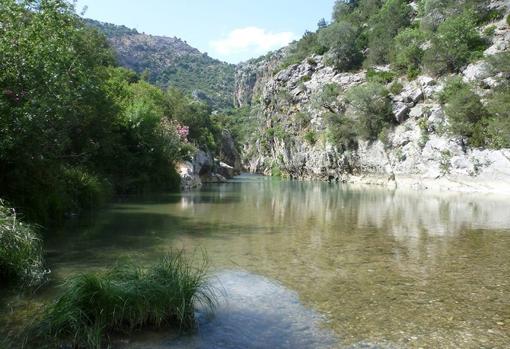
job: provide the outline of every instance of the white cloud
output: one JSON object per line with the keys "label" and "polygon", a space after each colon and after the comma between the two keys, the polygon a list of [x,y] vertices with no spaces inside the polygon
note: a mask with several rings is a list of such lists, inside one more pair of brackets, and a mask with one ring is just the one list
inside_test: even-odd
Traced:
{"label": "white cloud", "polygon": [[232,30],[226,37],[218,40],[211,41],[210,45],[215,52],[223,56],[236,55],[244,53],[261,54],[271,50],[277,49],[286,45],[297,38],[295,34],[291,32],[283,32],[275,33],[269,32],[264,29],[256,27],[246,27]]}

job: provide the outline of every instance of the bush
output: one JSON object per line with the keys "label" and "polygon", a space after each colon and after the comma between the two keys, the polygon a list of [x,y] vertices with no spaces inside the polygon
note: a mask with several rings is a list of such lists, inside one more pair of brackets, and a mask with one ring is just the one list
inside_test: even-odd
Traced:
{"label": "bush", "polygon": [[457,93],[462,90],[470,90],[470,85],[464,82],[461,77],[456,76],[447,80],[445,86],[438,96],[439,101],[443,104],[445,104]]}
{"label": "bush", "polygon": [[366,70],[366,77],[368,81],[376,83],[385,84],[390,82],[394,79],[396,75],[394,72],[390,71],[378,71],[374,69],[370,68]]}
{"label": "bush", "polygon": [[509,25],[510,27],[510,15],[508,15],[506,19],[507,25]]}
{"label": "bush", "polygon": [[328,131],[327,135],[330,142],[336,145],[345,151],[351,149],[355,149],[357,146],[357,136],[356,129],[354,121],[344,115],[329,113],[326,118],[328,125]]}
{"label": "bush", "polygon": [[487,103],[487,109],[491,116],[487,123],[486,133],[487,135],[487,145],[492,148],[510,148],[510,87],[506,86],[503,86],[496,91],[489,99]]}
{"label": "bush", "polygon": [[6,285],[13,285],[17,283],[27,286],[36,286],[42,282],[47,272],[43,268],[41,243],[33,227],[22,222],[17,217],[14,210],[7,207],[4,202],[0,200],[0,289]]}
{"label": "bush", "polygon": [[426,67],[434,74],[439,75],[450,72],[454,73],[458,72],[473,59],[480,57],[485,47],[485,43],[478,33],[475,20],[471,12],[463,12],[465,13],[446,19],[438,28],[437,33],[433,36],[431,47],[426,50],[424,59]]}
{"label": "bush", "polygon": [[340,71],[344,71],[356,68],[360,66],[363,58],[361,51],[357,45],[358,29],[348,22],[336,22],[319,32],[319,43],[325,47],[330,47],[326,59],[326,63],[333,66]]}
{"label": "bush", "polygon": [[357,134],[363,138],[372,141],[376,140],[382,130],[392,124],[394,120],[391,103],[387,91],[384,86],[378,83],[369,82],[369,83],[351,88],[348,92],[347,97],[350,104],[354,112]]}
{"label": "bush", "polygon": [[394,38],[401,29],[410,25],[411,9],[405,0],[387,0],[384,4],[380,11],[375,15],[370,18],[369,23],[370,29],[368,33],[368,41],[369,53],[367,59],[367,65],[373,65],[389,63],[390,51]]}
{"label": "bush", "polygon": [[310,130],[306,132],[304,136],[305,141],[311,145],[315,145],[318,139],[317,133],[313,130]]}
{"label": "bush", "polygon": [[448,96],[445,112],[448,117],[449,125],[449,129],[451,133],[465,137],[469,141],[471,145],[478,146],[483,146],[485,142],[481,133],[481,126],[480,121],[487,116],[487,112],[481,102],[479,96],[468,88],[462,88]]}
{"label": "bush", "polygon": [[279,69],[284,69],[293,64],[298,64],[310,55],[317,54],[321,55],[327,52],[328,48],[324,46],[319,42],[317,33],[307,31],[300,40],[292,44],[290,51],[284,59],[280,65]]}
{"label": "bush", "polygon": [[425,41],[425,34],[416,28],[406,28],[395,37],[391,57],[391,62],[394,68],[399,71],[408,71],[411,69],[419,69],[421,64],[424,52],[421,47]]}
{"label": "bush", "polygon": [[401,93],[403,89],[403,85],[400,82],[396,81],[395,82],[391,84],[389,90],[393,95],[397,95]]}
{"label": "bush", "polygon": [[181,252],[171,254],[149,268],[144,269],[132,263],[121,264],[104,272],[80,274],[71,278],[64,284],[62,293],[55,302],[46,307],[40,319],[38,319],[29,331],[31,341],[39,341],[48,347],[70,346],[74,347],[101,348],[111,332],[129,333],[133,330],[145,327],[160,328],[166,326],[174,326],[180,329],[190,328],[195,324],[194,306],[198,303],[210,308],[214,307],[214,291],[207,286],[206,265],[204,261],[198,268],[192,267],[192,261],[186,258]]}

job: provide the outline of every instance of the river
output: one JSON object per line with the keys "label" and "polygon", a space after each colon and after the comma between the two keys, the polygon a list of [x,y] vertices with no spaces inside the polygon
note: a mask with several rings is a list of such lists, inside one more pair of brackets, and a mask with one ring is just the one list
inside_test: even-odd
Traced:
{"label": "river", "polygon": [[173,249],[183,249],[191,254],[206,251],[213,281],[222,291],[217,312],[212,315],[197,310],[200,327],[195,333],[183,336],[172,333],[142,333],[115,345],[121,348],[510,348],[510,198],[496,195],[408,191],[325,183],[288,181],[244,174],[226,184],[210,185],[195,191],[179,194],[165,194],[126,200],[88,217],[74,218],[47,240],[47,259],[54,279],[61,280],[76,272],[101,268],[126,255],[142,263],[150,262]]}

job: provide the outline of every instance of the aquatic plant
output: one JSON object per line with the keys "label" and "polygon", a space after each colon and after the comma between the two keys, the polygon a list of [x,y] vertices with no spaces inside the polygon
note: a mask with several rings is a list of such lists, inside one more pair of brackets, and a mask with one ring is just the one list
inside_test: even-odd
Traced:
{"label": "aquatic plant", "polygon": [[0,199],[0,287],[7,285],[12,285],[18,283],[28,286],[34,286],[42,282],[47,272],[43,267],[42,249],[40,241],[33,227],[19,220],[14,209],[10,208]]}
{"label": "aquatic plant", "polygon": [[70,345],[74,347],[99,348],[108,341],[110,333],[128,333],[136,329],[147,328],[159,328],[172,326],[181,330],[192,328],[195,322],[194,306],[199,304],[213,310],[215,303],[215,292],[207,283],[206,263],[204,258],[198,267],[194,267],[193,260],[184,257],[182,252],[176,252],[165,257],[156,264],[147,268],[140,267],[131,262],[119,264],[107,271],[84,273],[73,277],[63,284],[63,291],[56,301],[46,307],[41,316],[27,333],[31,340],[49,346]]}

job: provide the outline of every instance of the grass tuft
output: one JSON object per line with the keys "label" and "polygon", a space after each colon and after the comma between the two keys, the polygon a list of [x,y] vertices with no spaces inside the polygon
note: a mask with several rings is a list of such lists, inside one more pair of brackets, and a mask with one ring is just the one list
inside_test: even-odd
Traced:
{"label": "grass tuft", "polygon": [[101,348],[103,344],[108,343],[110,335],[116,333],[125,334],[137,329],[148,328],[176,327],[181,330],[192,328],[195,323],[194,308],[198,303],[212,310],[215,305],[215,292],[208,285],[205,258],[198,268],[193,266],[193,260],[184,257],[182,252],[176,252],[165,257],[156,264],[148,268],[142,268],[132,263],[119,264],[106,272],[79,274],[63,284],[63,291],[56,301],[45,309],[41,317],[29,332],[30,340],[52,346],[69,345],[80,348]]}
{"label": "grass tuft", "polygon": [[0,288],[5,285],[11,286],[15,284],[20,284],[23,286],[35,286],[39,284],[44,280],[47,273],[43,267],[42,249],[41,242],[32,226],[24,223],[20,221],[16,214],[14,209],[8,208],[4,202],[0,199]]}

